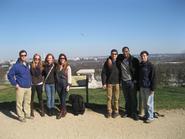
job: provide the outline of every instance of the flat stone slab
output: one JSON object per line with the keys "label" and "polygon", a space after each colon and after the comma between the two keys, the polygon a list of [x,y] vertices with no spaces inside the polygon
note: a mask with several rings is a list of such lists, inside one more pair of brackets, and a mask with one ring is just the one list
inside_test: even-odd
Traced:
{"label": "flat stone slab", "polygon": [[95,73],[95,69],[81,69],[76,72],[78,76],[79,75],[85,75],[94,74]]}

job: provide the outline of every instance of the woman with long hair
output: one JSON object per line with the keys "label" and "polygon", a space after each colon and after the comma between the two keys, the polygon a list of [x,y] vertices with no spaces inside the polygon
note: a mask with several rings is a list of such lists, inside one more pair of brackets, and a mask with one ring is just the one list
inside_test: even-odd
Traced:
{"label": "woman with long hair", "polygon": [[45,90],[47,98],[47,102],[48,114],[50,116],[54,115],[55,107],[55,67],[56,69],[55,59],[53,55],[54,54],[49,53],[49,55],[48,53],[45,59],[45,63],[43,73],[44,76]]}
{"label": "woman with long hair", "polygon": [[56,69],[56,87],[60,100],[61,104],[60,109],[60,111],[56,118],[59,119],[62,117],[65,117],[66,113],[67,115],[66,106],[66,99],[69,89],[71,85],[71,68],[67,60],[67,59],[66,55],[62,53],[62,54],[59,55],[57,68]]}
{"label": "woman with long hair", "polygon": [[32,86],[31,91],[32,89],[31,100],[31,116],[35,117],[34,116],[34,100],[35,92],[37,92],[37,96],[39,101],[40,109],[40,115],[43,117],[45,115],[44,110],[43,100],[42,96],[43,88],[42,90],[43,86],[43,75],[42,77],[43,66],[41,56],[38,54],[34,54],[33,59],[32,63],[31,61],[30,73],[31,71],[32,82]]}

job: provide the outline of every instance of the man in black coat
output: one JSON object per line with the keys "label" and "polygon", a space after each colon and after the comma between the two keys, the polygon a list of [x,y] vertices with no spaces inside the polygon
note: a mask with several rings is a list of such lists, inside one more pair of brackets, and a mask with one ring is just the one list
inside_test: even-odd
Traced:
{"label": "man in black coat", "polygon": [[[118,54],[118,53],[116,49],[112,49],[111,51],[111,55],[106,61],[104,64],[101,75],[103,88],[107,90],[107,112],[106,117],[108,118],[112,116],[114,118],[115,118],[119,116],[119,96],[120,92],[119,75],[119,70],[117,66],[116,61]],[[111,101],[114,100],[113,102]],[[112,99],[113,98],[115,99]]]}
{"label": "man in black coat", "polygon": [[122,116],[125,117],[131,117],[135,120],[138,120],[137,107],[137,91],[139,88],[139,60],[131,55],[128,47],[123,47],[122,50],[123,54],[119,54],[117,59],[117,63],[120,73],[120,78],[122,85],[123,92],[125,99],[125,108],[126,110],[124,115]]}
{"label": "man in black coat", "polygon": [[139,77],[140,81],[139,79],[140,90],[142,101],[144,106],[145,114],[145,122],[148,123],[152,122],[154,119],[154,93],[156,86],[156,77],[154,65],[148,60],[149,53],[146,51],[142,51],[140,54],[141,59]]}

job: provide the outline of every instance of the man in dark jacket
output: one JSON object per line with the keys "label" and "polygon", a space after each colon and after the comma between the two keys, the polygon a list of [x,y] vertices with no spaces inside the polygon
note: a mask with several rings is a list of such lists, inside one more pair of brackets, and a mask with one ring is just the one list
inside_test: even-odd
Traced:
{"label": "man in dark jacket", "polygon": [[[119,70],[116,63],[116,60],[118,53],[116,49],[112,49],[111,52],[111,56],[108,58],[103,67],[101,76],[102,78],[102,84],[104,89],[107,89],[107,113],[106,117],[108,118],[112,115],[113,118],[117,118],[115,117],[119,116],[119,102],[118,104],[119,98],[120,88],[119,81]],[[114,102],[112,103],[112,95],[114,98]],[[113,108],[112,110],[112,105],[113,103]]]}
{"label": "man in dark jacket", "polygon": [[30,111],[31,93],[31,78],[30,71],[28,63],[26,63],[27,52],[24,50],[23,50],[19,52],[19,57],[17,61],[10,70],[8,74],[8,79],[13,86],[15,86],[16,90],[16,109],[18,117],[18,119],[22,122],[26,122],[26,119],[24,118],[31,119],[33,118],[30,115]]}
{"label": "man in dark jacket", "polygon": [[145,114],[146,121],[144,122],[148,123],[152,122],[154,119],[153,115],[154,111],[154,92],[156,84],[156,77],[154,65],[150,62],[149,63],[148,57],[149,53],[146,51],[142,51],[140,54],[141,59],[139,77],[140,90],[142,101],[144,106]]}
{"label": "man in dark jacket", "polygon": [[123,54],[119,54],[117,60],[117,65],[118,65],[121,77],[122,86],[123,92],[125,99],[125,107],[126,111],[123,117],[131,117],[135,120],[137,120],[139,119],[137,113],[137,95],[139,76],[139,60],[131,55],[128,47],[123,47],[122,50]]}

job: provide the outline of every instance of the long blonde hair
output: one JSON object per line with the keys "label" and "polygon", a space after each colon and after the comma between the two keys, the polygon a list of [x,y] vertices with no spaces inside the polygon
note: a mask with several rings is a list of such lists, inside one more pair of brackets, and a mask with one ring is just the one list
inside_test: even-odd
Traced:
{"label": "long blonde hair", "polygon": [[36,68],[36,64],[35,61],[34,61],[36,56],[40,57],[39,58],[39,62],[38,65],[41,70],[43,70],[43,65],[42,60],[40,55],[36,53],[37,54],[34,54],[32,63],[31,64],[31,68],[34,69]]}

